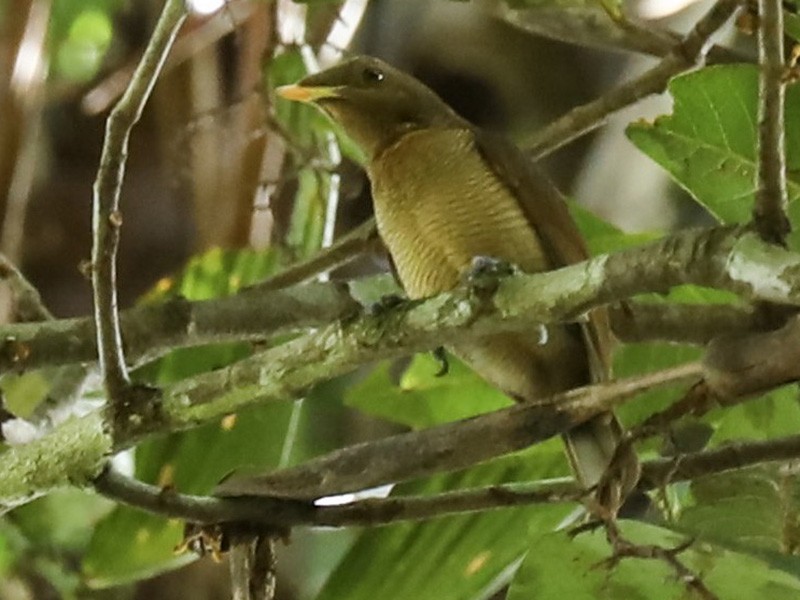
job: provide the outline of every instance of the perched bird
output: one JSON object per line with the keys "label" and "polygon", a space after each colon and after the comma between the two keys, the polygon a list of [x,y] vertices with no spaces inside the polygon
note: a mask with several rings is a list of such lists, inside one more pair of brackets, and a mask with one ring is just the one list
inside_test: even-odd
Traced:
{"label": "perched bird", "polygon": [[[377,225],[405,292],[413,299],[435,295],[456,287],[476,257],[485,256],[513,263],[527,272],[542,272],[584,260],[589,254],[558,190],[513,144],[500,136],[481,131],[456,114],[433,91],[414,78],[377,59],[361,55],[277,90],[282,98],[314,104],[336,122],[367,156],[366,167],[372,188]],[[602,313],[594,313],[586,324],[548,327],[547,341],[543,343],[537,331],[491,334],[448,348],[486,380],[518,401],[534,401],[565,390],[608,378],[610,331]],[[622,428],[612,413],[604,414],[564,434],[568,455],[578,480],[588,488],[600,484],[622,437]],[[605,499],[613,512],[638,478],[638,460],[629,447],[622,455],[622,482],[617,484],[617,500]]]}

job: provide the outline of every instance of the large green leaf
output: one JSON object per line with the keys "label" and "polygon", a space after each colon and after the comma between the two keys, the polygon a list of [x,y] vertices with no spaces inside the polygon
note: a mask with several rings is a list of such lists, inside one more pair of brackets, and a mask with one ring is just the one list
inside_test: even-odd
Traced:
{"label": "large green leaf", "polygon": [[[572,540],[566,532],[539,531],[532,536],[527,554],[509,590],[508,600],[567,598],[571,600],[684,600],[700,598],[698,594],[688,591],[685,583],[679,580],[674,570],[661,560],[625,559],[609,570],[601,563],[610,556],[611,550],[603,531],[580,535]],[[785,573],[771,568],[765,562],[704,543],[695,543],[690,549],[680,555],[680,559],[698,574],[707,587],[720,598],[741,600],[784,599],[797,598],[800,593],[800,580]],[[622,532],[636,544],[655,544],[665,547],[673,547],[683,541],[682,537],[665,529],[634,522],[622,522]]]}
{"label": "large green leaf", "polygon": [[382,363],[366,378],[347,392],[345,400],[348,405],[372,415],[415,428],[421,428],[456,420],[499,409],[512,403],[509,398],[488,384],[462,363],[453,357],[448,355],[449,373],[440,377],[435,376],[439,366],[430,355],[417,355],[396,384],[392,376],[392,363]]}
{"label": "large green leaf", "polygon": [[[552,530],[570,509],[566,506],[547,505],[495,511],[439,519],[423,523],[400,524],[365,531],[329,579],[318,600],[371,600],[375,598],[386,600],[454,600],[482,597],[481,593],[497,585],[498,579],[523,553],[527,544],[525,532],[528,528],[543,531]],[[523,453],[501,458],[461,473],[437,477],[424,482],[398,486],[392,495],[411,494],[432,494],[450,489],[481,486],[504,481],[538,479],[563,474],[565,466],[560,440],[554,440]]]}
{"label": "large green leaf", "polygon": [[[746,222],[750,217],[753,205],[756,179],[757,99],[758,90],[757,71],[755,65],[724,65],[710,67],[673,79],[668,88],[674,100],[673,114],[656,118],[654,123],[638,122],[630,125],[627,130],[628,137],[644,152],[668,171],[679,183],[723,223]],[[800,222],[800,203],[795,202],[800,195],[800,87],[788,86],[786,102],[786,143],[788,188],[791,218],[794,223]]]}
{"label": "large green leaf", "polygon": [[790,570],[796,575],[800,575],[800,560],[795,555],[800,548],[800,523],[798,516],[800,505],[800,484],[795,467],[789,464],[773,465],[757,466],[736,471],[707,476],[691,482],[691,490],[694,502],[683,509],[675,526],[701,539],[725,544],[743,552],[761,556],[782,567]]}

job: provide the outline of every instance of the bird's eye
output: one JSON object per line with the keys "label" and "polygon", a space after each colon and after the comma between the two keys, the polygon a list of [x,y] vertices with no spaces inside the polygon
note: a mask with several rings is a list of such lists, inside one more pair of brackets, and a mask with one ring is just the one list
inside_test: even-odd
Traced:
{"label": "bird's eye", "polygon": [[381,82],[385,76],[383,72],[376,68],[368,67],[363,70],[362,75],[364,82],[370,84],[375,84]]}

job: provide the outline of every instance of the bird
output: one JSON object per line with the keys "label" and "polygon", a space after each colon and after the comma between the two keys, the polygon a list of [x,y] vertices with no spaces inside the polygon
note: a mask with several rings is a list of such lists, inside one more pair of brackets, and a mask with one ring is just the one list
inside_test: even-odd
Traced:
{"label": "bird", "polygon": [[[460,284],[478,256],[510,263],[529,273],[544,272],[588,259],[588,249],[559,190],[527,156],[506,137],[479,129],[453,111],[434,91],[412,76],[372,56],[356,56],[275,91],[281,98],[312,104],[328,116],[362,150],[372,193],[377,230],[387,249],[398,281],[410,299],[419,299],[449,291]],[[517,401],[537,401],[567,390],[609,378],[611,335],[606,314],[601,310],[592,312],[584,323],[547,326],[546,342],[538,331],[507,332],[485,335],[452,345],[447,349],[495,387]],[[614,413],[603,413],[564,434],[566,451],[577,480],[588,490],[594,489],[601,506],[614,514],[637,481],[640,466],[630,444],[622,445],[624,430]],[[611,486],[607,471],[613,463],[620,474]]]}

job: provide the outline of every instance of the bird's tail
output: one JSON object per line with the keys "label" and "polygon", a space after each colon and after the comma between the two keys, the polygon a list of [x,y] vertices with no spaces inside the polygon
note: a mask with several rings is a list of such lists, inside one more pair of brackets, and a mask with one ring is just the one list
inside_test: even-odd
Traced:
{"label": "bird's tail", "polygon": [[616,514],[636,486],[640,473],[640,466],[638,458],[634,450],[624,438],[622,425],[611,411],[596,416],[563,435],[568,456],[576,477],[584,488],[594,490],[593,495],[597,509],[605,511],[609,514]]}

